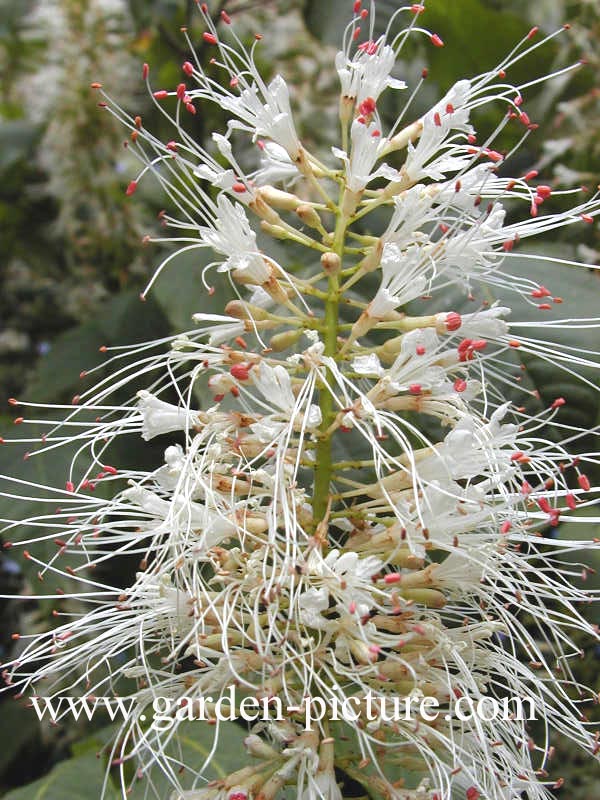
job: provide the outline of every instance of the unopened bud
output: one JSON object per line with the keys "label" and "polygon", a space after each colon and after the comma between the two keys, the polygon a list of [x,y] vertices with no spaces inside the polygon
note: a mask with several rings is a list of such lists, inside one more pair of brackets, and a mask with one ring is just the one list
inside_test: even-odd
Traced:
{"label": "unopened bud", "polygon": [[325,272],[329,275],[335,274],[340,270],[341,264],[341,258],[335,253],[330,251],[325,253],[321,256],[321,263]]}
{"label": "unopened bud", "polygon": [[270,315],[268,311],[258,306],[238,300],[231,300],[225,307],[225,313],[230,316],[240,320],[263,320],[268,319]]}
{"label": "unopened bud", "polygon": [[276,334],[270,339],[269,345],[272,350],[276,352],[280,352],[291,347],[299,340],[303,333],[303,329],[298,329],[294,330],[290,330]]}
{"label": "unopened bud", "polygon": [[295,211],[299,205],[303,204],[301,199],[294,194],[283,191],[272,186],[265,186],[256,191],[264,200],[267,204],[275,208],[290,211]]}
{"label": "unopened bud", "polygon": [[305,224],[314,229],[321,231],[323,228],[322,222],[319,215],[311,205],[304,203],[298,206],[295,210],[297,215]]}
{"label": "unopened bud", "polygon": [[270,223],[263,219],[260,224],[261,229],[266,233],[274,238],[279,239],[288,239],[290,238],[289,234],[286,229],[278,225]]}

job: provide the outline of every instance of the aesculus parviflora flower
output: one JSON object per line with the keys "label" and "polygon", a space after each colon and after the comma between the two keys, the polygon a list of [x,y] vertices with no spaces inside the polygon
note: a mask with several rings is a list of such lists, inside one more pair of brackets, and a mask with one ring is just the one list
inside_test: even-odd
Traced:
{"label": "aesculus parviflora flower", "polygon": [[[4,668],[7,681],[22,692],[106,694],[122,674],[136,681],[134,711],[113,749],[114,760],[138,764],[133,779],[153,793],[151,766],[157,762],[172,784],[173,798],[274,798],[291,785],[300,797],[338,800],[349,777],[389,800],[544,799],[561,780],[549,764],[553,733],[571,738],[594,758],[600,748],[580,706],[591,693],[577,684],[569,663],[578,653],[569,636],[575,631],[598,637],[578,608],[594,596],[578,583],[581,567],[567,557],[592,543],[551,538],[549,528],[594,497],[585,465],[597,463],[597,454],[571,455],[568,448],[587,432],[561,421],[562,397],[534,417],[515,399],[514,350],[536,355],[571,373],[595,365],[591,356],[544,342],[546,327],[577,326],[576,312],[531,332],[510,316],[509,297],[525,298],[543,313],[561,301],[546,287],[508,269],[517,244],[564,226],[590,224],[600,212],[600,198],[573,191],[570,209],[546,215],[542,206],[553,191],[532,173],[506,178],[511,154],[495,151],[493,142],[506,125],[517,126],[524,140],[535,128],[523,106],[528,89],[553,75],[512,85],[511,67],[554,37],[531,32],[492,70],[456,83],[429,112],[411,121],[412,88],[395,75],[396,59],[409,36],[423,36],[442,47],[441,37],[420,26],[423,5],[399,7],[382,36],[373,39],[373,9],[357,1],[334,64],[340,79],[341,146],[318,157],[304,146],[293,120],[288,87],[279,74],[266,83],[253,60],[259,37],[248,48],[224,12],[218,28],[203,3],[204,43],[215,51],[208,75],[185,32],[191,55],[174,90],[151,87],[149,67],[142,69],[150,94],[173,128],[172,138],[163,142],[103,93],[101,106],[130,130],[129,150],[142,164],[126,193],[133,195],[141,179],[154,177],[171,201],[161,217],[176,247],[157,270],[153,282],[179,252],[213,251],[201,276],[206,290],[225,278],[237,296],[216,313],[196,313],[195,328],[172,338],[109,351],[114,372],[65,408],[31,457],[70,441],[78,447],[63,489],[52,492],[62,508],[19,523],[28,529],[15,543],[45,573],[56,570],[71,579],[65,595],[90,606],[49,633],[22,636],[21,653]],[[240,697],[280,698],[291,711],[284,718],[259,721],[245,742],[253,763],[206,787],[200,762],[182,764],[166,747],[178,734],[148,729],[141,719],[155,697],[221,697],[235,683]],[[534,734],[523,718],[458,720],[452,703],[463,698],[529,698],[543,724]],[[165,461],[151,471],[127,470],[106,461],[117,436],[162,437]],[[186,133],[185,117],[215,102],[231,116],[207,149]],[[140,557],[139,572],[130,586],[104,585],[85,569],[124,554]],[[305,705],[317,697],[329,703],[352,700],[354,723],[321,719],[305,730]],[[390,719],[385,703],[433,696],[442,710],[436,719]],[[386,131],[377,108],[382,92],[406,92],[408,99],[397,123]],[[472,116],[484,104],[498,107],[498,126],[486,140],[479,140]],[[256,171],[245,174],[235,154],[240,135],[258,144]],[[446,303],[450,286],[472,298],[472,311],[460,314]],[[122,406],[110,398],[143,375],[148,385]],[[306,248],[302,268],[290,268],[284,257],[288,243]],[[34,546],[51,539],[60,543],[55,556],[41,561]],[[369,213],[388,216],[380,235],[366,232]],[[410,301],[426,297],[430,313],[414,317],[405,310]],[[280,242],[272,253],[257,237],[258,229]],[[101,482],[111,488],[109,501],[88,492]],[[366,719],[367,695],[381,713]],[[559,438],[543,438],[550,421]],[[485,299],[501,290],[503,305]]]}

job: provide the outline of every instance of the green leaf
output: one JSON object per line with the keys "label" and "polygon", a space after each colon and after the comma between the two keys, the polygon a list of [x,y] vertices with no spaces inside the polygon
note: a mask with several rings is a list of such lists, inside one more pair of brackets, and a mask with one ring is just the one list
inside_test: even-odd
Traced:
{"label": "green leaf", "polygon": [[[97,758],[94,752],[78,758],[69,759],[60,763],[46,775],[35,782],[5,794],[4,800],[98,800],[102,795],[102,789],[105,777],[105,771],[102,759]],[[105,800],[115,800],[119,796],[109,782],[106,792],[103,796]]]}
{"label": "green leaf", "polygon": [[160,308],[151,297],[146,303],[140,302],[139,295],[136,291],[126,291],[112,298],[96,317],[62,334],[55,339],[48,354],[40,358],[35,372],[25,393],[28,400],[39,402],[53,402],[68,401],[73,394],[80,391],[82,384],[79,376],[82,371],[97,364],[101,359],[98,355],[98,348],[103,345],[125,345],[160,338],[169,332],[167,322]]}
{"label": "green leaf", "polygon": [[201,312],[219,314],[223,314],[225,304],[233,295],[233,291],[228,286],[226,274],[217,273],[214,267],[207,275],[207,283],[215,289],[214,294],[210,295],[202,282],[202,271],[214,258],[214,252],[199,249],[180,254],[169,263],[152,288],[151,295],[162,310],[174,330],[178,332],[193,329],[192,314]]}

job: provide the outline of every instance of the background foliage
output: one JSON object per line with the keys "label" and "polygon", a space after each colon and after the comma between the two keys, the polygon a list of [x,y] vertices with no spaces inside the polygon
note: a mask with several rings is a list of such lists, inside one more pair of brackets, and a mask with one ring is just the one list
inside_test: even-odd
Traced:
{"label": "background foliage", "polygon": [[[141,62],[149,61],[155,87],[176,85],[182,61],[190,57],[178,29],[186,24],[197,41],[200,37],[194,0],[0,0],[0,397],[25,395],[34,400],[66,402],[81,389],[80,371],[98,362],[98,346],[142,341],[190,327],[191,313],[219,306],[199,289],[200,263],[182,257],[160,281],[147,304],[139,304],[138,294],[161,255],[156,249],[142,248],[141,236],[159,229],[153,221],[164,200],[147,181],[131,203],[123,192],[135,169],[122,145],[123,134],[99,108],[88,84],[99,80],[126,109],[144,115],[146,127],[160,133],[163,123],[147,99],[140,75]],[[520,65],[515,81],[550,71],[585,56],[587,67],[538,91],[527,109],[541,127],[510,164],[511,172],[538,167],[549,184],[596,183],[600,175],[600,90],[596,78],[600,61],[600,9],[596,0],[428,0],[427,23],[449,45],[443,49],[412,47],[403,54],[406,79],[416,78],[427,63],[431,72],[412,112],[420,113],[457,79],[493,66],[534,23],[547,32],[569,21],[571,28],[562,38]],[[262,32],[261,65],[269,75],[281,70],[292,85],[300,129],[307,142],[327,147],[337,126],[337,78],[332,67],[342,19],[348,15],[350,0],[212,0],[216,17],[222,8],[236,16],[244,36]],[[89,800],[99,797],[106,764],[96,754],[115,731],[98,725],[41,726],[23,706],[4,694],[0,700],[3,746],[0,750],[0,792],[10,799]],[[18,629],[38,630],[51,624],[52,605],[25,599],[36,592],[36,575],[20,557],[0,551],[0,595],[21,592],[23,602],[0,600],[0,660],[14,649],[10,634]],[[564,395],[569,401],[564,411],[591,428],[600,418],[597,394],[551,371],[542,361],[528,361],[523,381],[543,399]],[[574,303],[582,316],[597,316],[597,277],[562,269],[549,276],[547,266],[543,282]],[[562,750],[562,768],[569,800],[594,800],[600,796],[600,773],[577,753]],[[70,456],[66,449],[54,458],[23,463],[20,448],[0,448],[0,471],[50,484]],[[577,232],[545,245],[553,252],[597,264],[600,242],[592,226],[577,226]],[[243,730],[232,724],[213,767],[217,776],[240,753]],[[215,109],[206,108],[193,119],[193,132],[201,141],[222,124]],[[588,647],[579,669],[581,680],[600,689],[598,652]],[[203,751],[210,735],[201,723],[189,732],[183,745]],[[27,516],[27,502],[0,502],[0,517]],[[130,446],[117,456],[122,463],[160,455],[147,447],[138,453]],[[378,27],[382,27],[398,4],[395,0],[378,0]],[[136,566],[125,562],[112,567],[111,580],[125,579]],[[570,345],[597,348],[593,335],[571,335]],[[578,535],[600,536],[595,525],[579,525]],[[382,110],[392,120],[398,112],[392,96]],[[8,407],[0,415],[5,436],[11,421]],[[540,264],[530,262],[531,276],[538,279]],[[496,149],[512,146],[508,133]],[[200,45],[199,54],[206,64],[209,58]]]}

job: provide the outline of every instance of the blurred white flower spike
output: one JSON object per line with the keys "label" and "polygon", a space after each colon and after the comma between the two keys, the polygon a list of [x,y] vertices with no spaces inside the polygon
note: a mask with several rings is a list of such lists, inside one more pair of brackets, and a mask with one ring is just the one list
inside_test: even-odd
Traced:
{"label": "blurred white flower spike", "polygon": [[[189,800],[272,800],[279,795],[340,800],[352,778],[385,800],[542,800],[563,780],[549,761],[555,737],[569,737],[594,759],[600,748],[582,705],[593,696],[570,671],[582,637],[599,638],[579,609],[596,597],[581,584],[580,552],[598,543],[554,538],[552,528],[597,497],[588,474],[599,463],[592,433],[568,423],[560,396],[528,412],[536,392],[515,381],[521,353],[542,357],[575,380],[580,369],[597,370],[596,354],[545,341],[552,327],[600,327],[595,319],[541,320],[561,299],[512,267],[518,243],[561,227],[593,223],[600,212],[597,192],[547,215],[540,207],[553,191],[536,174],[507,178],[512,153],[493,150],[495,139],[507,124],[527,137],[535,128],[524,109],[528,89],[554,75],[512,86],[510,67],[555,37],[531,30],[500,65],[459,82],[424,116],[409,121],[415,91],[397,75],[396,59],[409,36],[442,47],[440,36],[419,26],[425,5],[398,7],[384,35],[374,39],[374,5],[356,1],[335,64],[341,82],[339,147],[318,156],[308,151],[293,121],[289,90],[281,75],[264,81],[254,59],[260,36],[247,48],[225,11],[214,19],[205,3],[198,6],[205,24],[204,47],[215,50],[209,72],[185,32],[191,58],[182,66],[184,81],[173,89],[147,87],[174,131],[164,142],[113,102],[98,83],[102,107],[130,130],[129,149],[142,163],[126,194],[153,175],[172,203],[163,220],[176,246],[152,280],[183,250],[214,250],[212,281],[221,278],[235,294],[221,315],[196,313],[196,328],[166,340],[107,350],[114,371],[70,406],[57,406],[44,439],[27,438],[33,459],[66,443],[77,448],[62,490],[3,476],[4,496],[39,498],[41,512],[28,520],[5,520],[1,534],[17,553],[66,580],[58,598],[88,606],[48,633],[19,634],[19,654],[3,668],[8,686],[24,695],[128,693],[136,709],[115,740],[111,759],[120,765],[124,793],[137,781],[153,796],[153,765],[170,781],[167,796]],[[142,719],[155,697],[194,699],[210,692],[216,700],[234,683],[241,697],[280,698],[290,713],[260,721],[250,732],[238,771],[207,786],[202,764],[168,748],[177,741],[179,718],[167,732],[147,728]],[[502,699],[507,696],[531,699],[542,722],[535,728],[521,718],[461,720],[452,713],[457,697]],[[116,436],[164,442],[165,458],[152,472],[106,464]],[[366,719],[367,694],[378,703],[430,695],[440,705],[437,719]],[[187,133],[183,119],[213,102],[232,117],[206,149]],[[97,582],[88,569],[127,553],[140,559],[139,571],[128,586]],[[342,702],[352,698],[353,724],[324,718],[305,728],[307,701]],[[407,101],[398,121],[387,131],[377,105],[386,90]],[[235,150],[244,135],[258,144],[255,173],[245,175]],[[498,126],[484,142],[477,139],[477,108],[498,109]],[[540,323],[518,322],[510,298],[540,309]],[[449,291],[472,301],[463,315],[449,305]],[[14,400],[22,427],[34,421],[26,401]],[[259,229],[279,240],[272,253],[257,235]],[[428,302],[426,315],[405,306],[418,298]],[[224,723],[213,727],[218,748]],[[116,402],[132,384],[130,401]],[[137,686],[121,689],[123,674]],[[563,269],[591,269],[568,261]]]}

